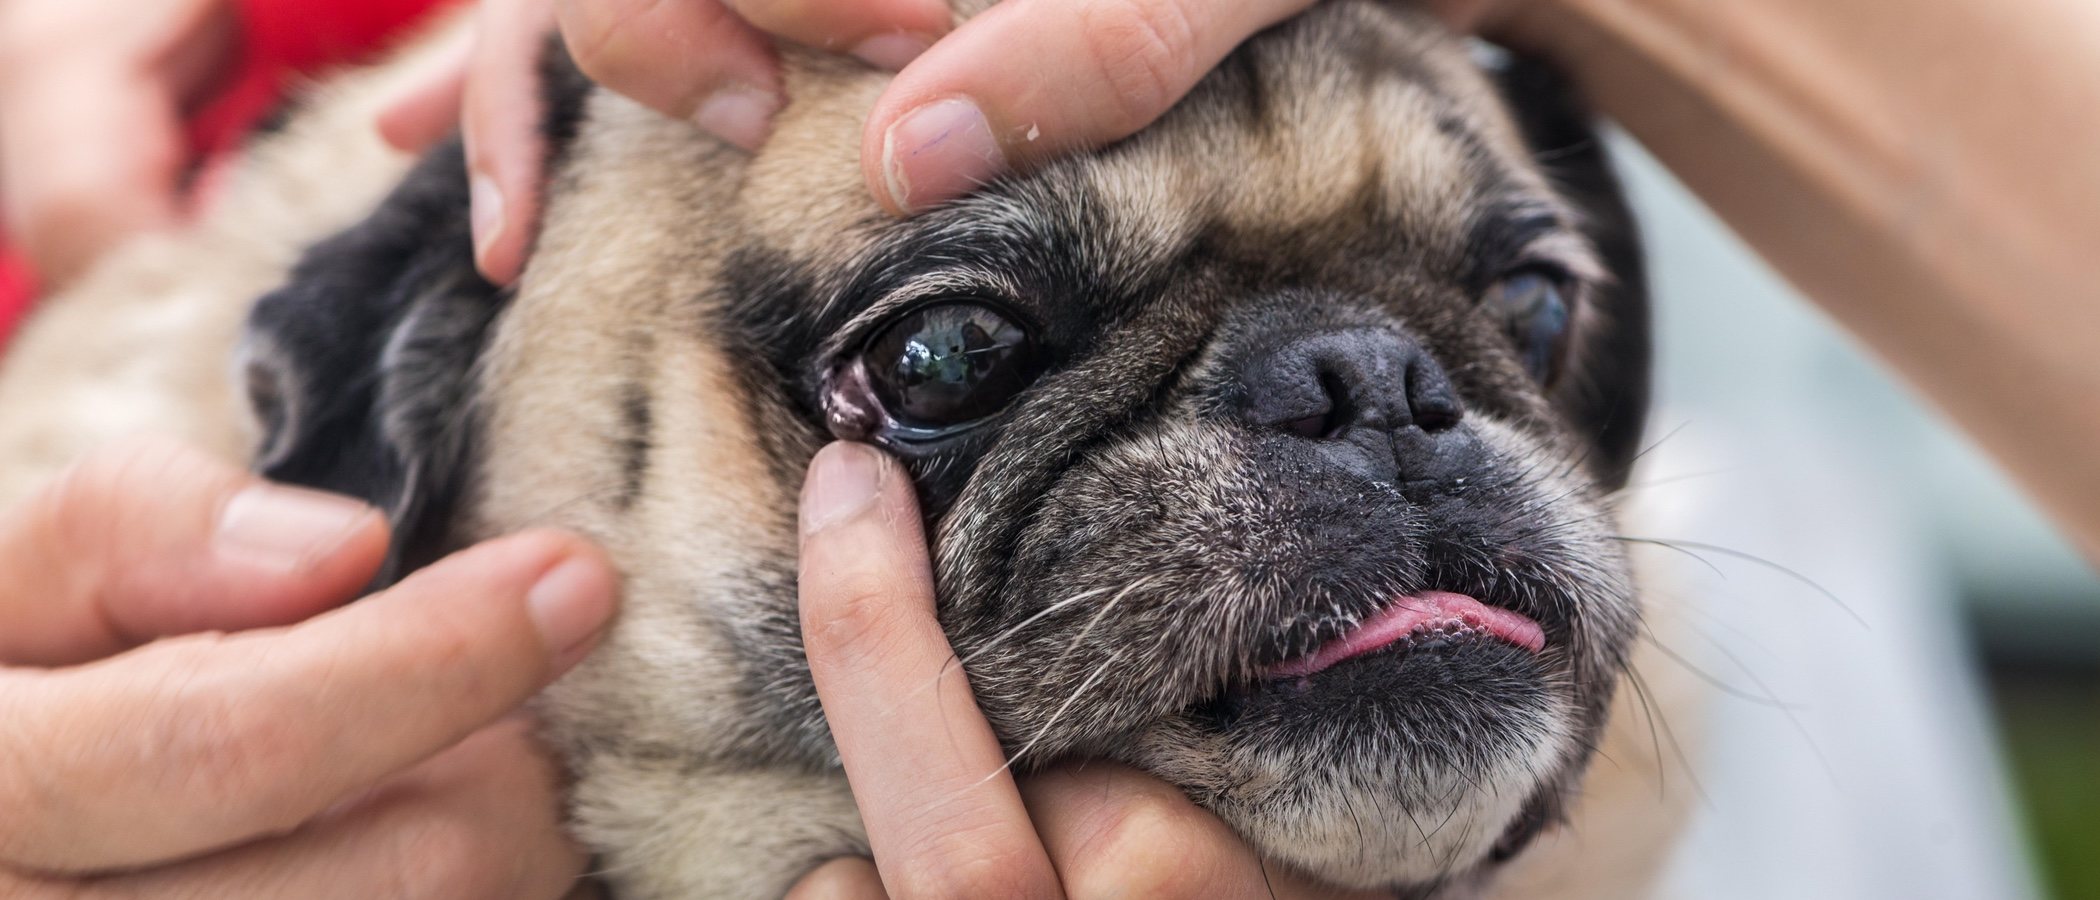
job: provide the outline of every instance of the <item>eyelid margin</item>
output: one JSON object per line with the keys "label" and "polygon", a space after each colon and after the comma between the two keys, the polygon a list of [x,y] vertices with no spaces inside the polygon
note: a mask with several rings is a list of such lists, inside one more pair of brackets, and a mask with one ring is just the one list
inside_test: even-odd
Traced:
{"label": "eyelid margin", "polygon": [[990,307],[1019,324],[1032,335],[1040,333],[1041,324],[1010,299],[1021,294],[1019,285],[1003,273],[979,269],[949,269],[915,277],[883,295],[865,309],[851,316],[823,345],[820,358],[834,361],[862,349],[879,334],[885,325],[920,308],[946,302],[977,302]]}

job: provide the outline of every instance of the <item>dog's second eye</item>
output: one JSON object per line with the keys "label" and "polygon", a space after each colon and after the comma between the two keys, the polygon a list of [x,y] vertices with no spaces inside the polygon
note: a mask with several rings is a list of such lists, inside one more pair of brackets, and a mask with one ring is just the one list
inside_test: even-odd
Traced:
{"label": "dog's second eye", "polygon": [[1486,298],[1486,308],[1503,318],[1528,372],[1542,384],[1551,384],[1557,377],[1564,358],[1572,313],[1566,298],[1567,291],[1563,280],[1550,273],[1535,269],[1524,269],[1504,277],[1491,287]]}
{"label": "dog's second eye", "polygon": [[992,308],[962,302],[923,307],[897,320],[867,345],[862,358],[873,392],[892,418],[907,426],[936,429],[974,422],[999,410],[1033,381],[1040,371],[1037,349],[1025,330]]}

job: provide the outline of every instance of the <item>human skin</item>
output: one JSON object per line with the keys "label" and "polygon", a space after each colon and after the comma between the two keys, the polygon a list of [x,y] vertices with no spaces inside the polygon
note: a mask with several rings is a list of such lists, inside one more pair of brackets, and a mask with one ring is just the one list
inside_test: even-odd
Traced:
{"label": "human skin", "polygon": [[1762,0],[1752,4],[1692,0],[1540,0],[1507,21],[1509,38],[1552,54],[1575,73],[1592,96],[1763,255],[1992,453],[2091,560],[2100,560],[2100,354],[2100,104],[2100,5],[2080,0],[1851,0]]}
{"label": "human skin", "polygon": [[[1689,0],[1450,0],[1432,5],[1449,21],[1558,58],[1611,113],[1769,258],[2001,458],[2090,555],[2100,556],[2100,469],[2089,462],[2100,435],[2100,366],[2100,263],[2100,165],[2100,8],[2067,0],[2019,0],[1986,6],[1951,0],[1777,0],[1753,5]],[[906,214],[963,193],[984,179],[1125,136],[1163,112],[1237,41],[1305,4],[1234,4],[1179,0],[1036,0],[1004,4],[948,33],[904,23],[937,1],[855,5],[858,17],[840,17],[844,2],[631,3],[626,0],[560,0],[558,20],[583,68],[610,86],[749,148],[764,137],[755,110],[778,107],[761,37],[764,32],[820,47],[857,49],[862,59],[901,70],[871,112],[862,141],[863,166],[871,195],[891,213]],[[913,777],[855,777],[856,797],[895,814],[870,814],[876,865],[844,861],[811,877],[837,896],[873,896],[954,862],[915,856],[913,835],[963,816],[1001,835],[1003,870],[1024,884],[1040,884],[1042,866],[1022,815],[1004,792],[871,798],[869,791],[912,791]],[[902,658],[946,652],[923,595],[923,547],[902,541],[883,581],[852,592],[885,613],[862,639]],[[480,262],[498,280],[514,276],[532,225],[516,204],[495,215],[478,204],[485,196],[531,196],[530,166],[505,163],[517,144],[480,142],[474,153]],[[848,772],[879,764],[886,739],[916,747],[922,731],[895,729],[886,737],[832,714]],[[468,132],[529,134],[514,105],[477,107],[470,96],[463,118]],[[732,120],[702,113],[725,84],[762,95]],[[720,67],[656,64],[657,55],[692,46],[728,48]],[[913,152],[912,136],[945,132],[978,138],[929,157]],[[524,69],[486,41],[477,55],[481,79]],[[872,670],[857,682],[872,703],[911,684]],[[912,130],[913,112],[959,97],[937,129]],[[903,38],[865,53],[881,17]],[[810,646],[821,689],[829,662],[820,640]],[[1032,804],[1044,847],[1060,844]],[[422,115],[443,122],[452,108],[426,102]],[[982,726],[967,710],[953,710],[946,722]],[[1146,783],[1134,774],[1107,795]],[[913,57],[901,51],[919,40],[931,45]],[[406,114],[387,129],[405,135]],[[900,170],[917,160],[935,171]]]}
{"label": "human skin", "polygon": [[91,900],[116,897],[325,898],[498,896],[555,900],[571,890],[587,860],[562,834],[557,769],[534,745],[518,705],[587,654],[613,611],[616,582],[604,555],[577,538],[550,532],[521,534],[461,552],[385,591],[345,607],[381,565],[389,532],[379,512],[346,499],[274,486],[180,446],[150,441],[96,454],[0,519],[0,729],[0,896],[25,900]]}
{"label": "human skin", "polygon": [[[2090,556],[2100,556],[2100,473],[2088,461],[2100,438],[2100,363],[2094,359],[2100,236],[2100,115],[2100,7],[2064,0],[1708,3],[1691,0],[1537,0],[1531,3],[1442,3],[1441,13],[1561,59],[1611,112],[1772,261],[1945,409],[2026,484]],[[771,32],[903,70],[871,116],[862,149],[871,194],[895,213],[931,205],[987,175],[1122,137],[1162,111],[1248,31],[1304,5],[1028,0],[953,30],[924,17],[938,2],[661,3],[631,6],[619,0],[489,0],[470,81],[435,85],[404,101],[385,129],[405,145],[451,129],[463,93],[476,170],[477,254],[490,275],[506,281],[521,267],[537,208],[529,59],[542,28],[556,22],[590,40],[575,42],[587,71],[669,113],[692,118],[746,147],[761,141],[778,82],[760,36]],[[1061,878],[1072,859],[1062,820],[1023,783],[1018,809],[1001,778],[958,796],[919,794],[863,774],[853,786],[872,815],[878,862],[842,861],[812,876],[804,896],[868,896],[889,883],[946,885],[950,869],[981,879],[1009,864],[1020,883],[1045,892],[1044,860]],[[923,594],[923,543],[887,540],[846,597],[854,608],[888,609],[859,639],[907,661],[946,657]],[[893,173],[895,125],[929,98],[971,96],[992,143],[938,165],[968,178]],[[863,756],[924,738],[922,732],[847,721],[834,722],[851,777]],[[959,857],[930,823],[978,815],[1000,854]],[[910,684],[866,655],[846,689],[893,697]],[[1089,795],[1135,798],[1156,783],[1128,773]],[[975,729],[974,710],[961,706],[932,711],[954,728]],[[1147,813],[1136,818],[1198,828],[1203,821]],[[1041,129],[1039,141],[1016,139],[1012,122]],[[1028,83],[1059,84],[1059,98],[1029,93]],[[803,598],[822,617],[828,593]],[[827,708],[857,705],[851,696],[826,697]],[[834,666],[819,649],[812,669]]]}
{"label": "human skin", "polygon": [[[2089,462],[2100,435],[2100,261],[2100,22],[2100,6],[2081,0],[1885,0],[1718,3],[1690,0],[1432,0],[1445,19],[1556,58],[1579,77],[1596,104],[1626,127],[1774,264],[1992,452],[2086,553],[2100,560],[2100,467]],[[1239,40],[1309,3],[1194,0],[1023,0],[1005,3],[951,31],[942,26],[943,0],[802,0],[485,0],[518,21],[557,17],[583,67],[612,87],[752,147],[765,133],[760,111],[779,104],[767,33],[821,48],[851,48],[870,61],[902,69],[872,110],[861,141],[864,173],[874,199],[900,215],[949,199],[991,176],[1123,137],[1158,117]],[[477,198],[512,198],[477,204],[482,266],[493,278],[512,278],[522,262],[536,204],[529,95],[514,87],[508,104],[467,102],[465,129],[509,137],[476,145]],[[529,83],[527,42],[483,41],[475,81]],[[725,86],[749,100],[737,117],[701,114]],[[974,137],[922,155],[913,138],[945,133]],[[911,114],[954,98],[931,126],[915,129]],[[446,123],[451,107],[424,103],[421,119]],[[412,133],[404,112],[388,130]]]}
{"label": "human skin", "polygon": [[981,713],[937,619],[925,539],[909,477],[894,460],[866,445],[836,442],[813,460],[802,498],[800,576],[802,633],[820,700],[871,841],[874,860],[843,860],[818,869],[791,892],[793,900],[840,897],[976,898],[981,897],[1328,898],[1371,897],[1316,886],[1261,861],[1228,826],[1172,786],[1126,767],[1092,761],[1017,780],[1006,765],[1006,756]]}
{"label": "human skin", "polygon": [[144,4],[115,0],[56,2],[49,0],[0,0],[0,207],[9,233],[49,287],[63,285],[105,251],[136,233],[175,225],[188,202],[182,183],[189,162],[181,120],[183,108],[200,97],[231,52],[235,35],[233,10],[227,0],[161,0]]}

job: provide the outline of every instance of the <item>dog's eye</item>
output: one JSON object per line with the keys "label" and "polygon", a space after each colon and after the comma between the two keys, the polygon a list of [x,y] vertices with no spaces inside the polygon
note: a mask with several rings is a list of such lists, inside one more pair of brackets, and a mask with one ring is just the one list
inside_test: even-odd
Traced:
{"label": "dog's eye", "polygon": [[1505,276],[1489,288],[1485,301],[1485,309],[1503,320],[1527,370],[1540,384],[1551,384],[1557,377],[1565,356],[1572,311],[1567,300],[1570,290],[1566,279],[1542,268],[1526,268]]}
{"label": "dog's eye", "polygon": [[868,343],[862,359],[876,397],[895,420],[910,427],[937,429],[974,422],[999,410],[1040,375],[1040,354],[1026,330],[990,307],[966,303],[950,303],[919,308],[898,320]]}

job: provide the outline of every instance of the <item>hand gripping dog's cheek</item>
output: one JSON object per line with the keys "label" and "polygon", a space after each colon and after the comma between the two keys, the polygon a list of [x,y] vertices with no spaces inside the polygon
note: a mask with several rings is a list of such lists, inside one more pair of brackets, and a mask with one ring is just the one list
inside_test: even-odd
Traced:
{"label": "hand gripping dog's cheek", "polygon": [[473,280],[458,159],[429,164],[366,224],[319,248],[256,319],[252,342],[273,470],[388,502],[414,539],[403,565],[480,536],[537,524],[577,528],[604,542],[626,572],[624,613],[595,655],[545,696],[542,717],[575,777],[571,829],[598,853],[622,897],[777,896],[814,862],[867,850],[803,657],[796,616],[793,499],[809,455],[833,436],[877,443],[905,461],[931,528],[941,618],[984,710],[1020,770],[1079,755],[1120,758],[1179,785],[1273,859],[1323,880],[1423,896],[1478,887],[1561,815],[1594,746],[1636,625],[1637,605],[1607,504],[1633,456],[1646,403],[1646,301],[1624,209],[1584,119],[1535,67],[1510,69],[1507,95],[1429,18],[1386,4],[1335,0],[1246,43],[1159,124],[1123,142],[1002,182],[908,221],[884,216],[865,195],[851,147],[882,77],[848,63],[788,52],[790,101],[765,149],[751,157],[607,93],[556,97],[563,129],[535,260],[513,294]]}

